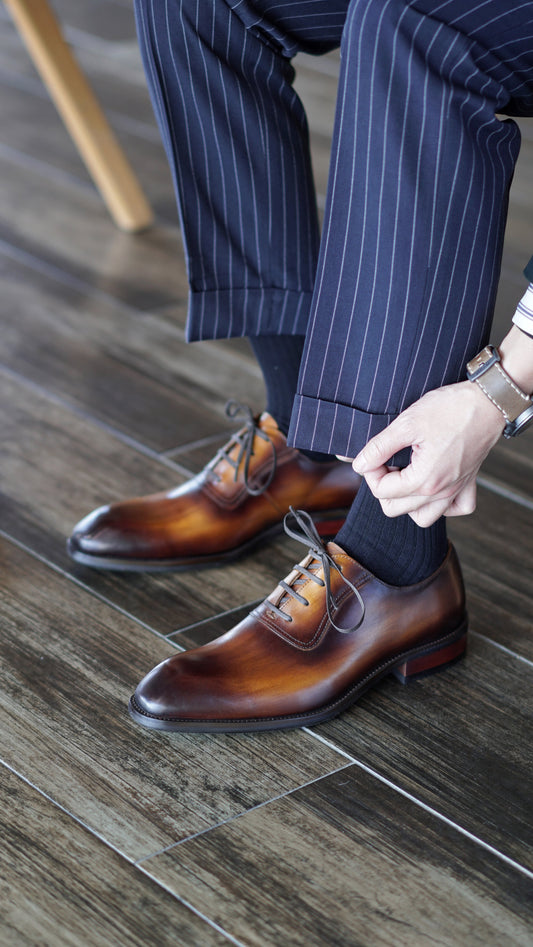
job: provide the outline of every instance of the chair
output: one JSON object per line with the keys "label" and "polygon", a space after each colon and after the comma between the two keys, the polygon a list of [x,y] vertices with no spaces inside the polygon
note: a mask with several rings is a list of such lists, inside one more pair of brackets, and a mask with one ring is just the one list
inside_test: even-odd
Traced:
{"label": "chair", "polygon": [[135,175],[103,113],[90,87],[63,36],[55,15],[46,0],[5,0],[30,55],[89,171],[113,219],[119,228],[131,232],[137,232],[149,226],[153,219],[152,212]]}

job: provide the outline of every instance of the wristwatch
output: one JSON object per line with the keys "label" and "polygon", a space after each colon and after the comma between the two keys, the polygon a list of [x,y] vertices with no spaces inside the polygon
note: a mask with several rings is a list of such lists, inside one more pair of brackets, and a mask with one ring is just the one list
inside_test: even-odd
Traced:
{"label": "wristwatch", "polygon": [[523,431],[533,422],[533,402],[532,397],[521,390],[502,367],[500,354],[493,345],[488,345],[467,364],[467,378],[478,385],[492,402],[504,415],[506,422],[503,432],[504,437],[508,438],[516,436]]}

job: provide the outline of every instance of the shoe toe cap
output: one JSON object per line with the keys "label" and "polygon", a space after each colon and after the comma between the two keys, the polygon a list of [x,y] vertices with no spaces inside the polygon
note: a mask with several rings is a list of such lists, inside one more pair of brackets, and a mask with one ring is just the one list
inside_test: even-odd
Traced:
{"label": "shoe toe cap", "polygon": [[183,655],[177,655],[162,662],[151,670],[139,683],[130,702],[130,714],[139,722],[147,726],[171,729],[169,725],[174,721],[196,716],[201,709],[197,707],[194,693],[195,689],[185,685],[180,665]]}
{"label": "shoe toe cap", "polygon": [[68,546],[71,553],[79,553],[89,555],[104,555],[117,551],[117,546],[120,547],[124,531],[114,520],[110,506],[102,506],[86,516],[76,524],[68,541]]}
{"label": "shoe toe cap", "polygon": [[155,556],[162,541],[160,533],[147,518],[140,516],[136,506],[124,503],[101,507],[90,513],[76,524],[67,542],[68,551],[73,558],[82,562],[86,559],[117,560],[133,560],[144,557]]}

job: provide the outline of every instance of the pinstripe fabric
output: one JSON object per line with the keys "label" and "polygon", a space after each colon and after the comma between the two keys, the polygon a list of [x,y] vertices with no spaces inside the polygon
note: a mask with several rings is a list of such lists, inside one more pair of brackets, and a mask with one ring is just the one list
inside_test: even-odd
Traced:
{"label": "pinstripe fabric", "polygon": [[[152,99],[173,173],[179,204],[190,284],[188,340],[239,335],[278,334],[305,334],[317,263],[319,235],[305,112],[291,85],[295,74],[288,58],[300,47],[317,53],[339,44],[348,0],[299,0],[290,4],[289,24],[284,23],[281,3],[250,3],[243,0],[136,0],[135,6],[140,44]],[[302,35],[301,40],[289,29],[299,8],[306,19],[313,18],[315,36]]]}
{"label": "pinstripe fabric", "polygon": [[467,360],[486,343],[493,313],[509,187],[519,147],[519,132],[514,122],[497,120],[495,111],[533,114],[533,3],[508,0],[430,2],[426,0],[352,0],[342,42],[343,57],[325,225],[307,341],[289,438],[294,444],[322,451],[354,456],[368,440],[425,391],[462,379]]}
{"label": "pinstripe fabric", "polygon": [[[191,287],[188,338],[193,339],[241,335],[308,333],[290,436],[297,445],[328,453],[355,454],[365,441],[426,390],[461,378],[467,359],[485,343],[490,326],[499,267],[508,189],[520,144],[516,124],[497,120],[495,111],[533,115],[533,0],[211,0],[135,0],[140,42],[152,96],[176,182]],[[300,48],[318,54],[342,41],[342,63],[325,223],[318,262],[318,231],[305,116],[292,87],[291,56]]]}

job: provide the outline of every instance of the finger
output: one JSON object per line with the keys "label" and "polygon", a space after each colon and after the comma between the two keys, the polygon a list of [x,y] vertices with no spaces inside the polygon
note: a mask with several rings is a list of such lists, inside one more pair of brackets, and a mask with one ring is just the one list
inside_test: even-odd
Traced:
{"label": "finger", "polygon": [[443,516],[446,516],[449,505],[449,497],[438,501],[434,501],[426,504],[410,514],[411,518],[419,527],[426,528],[432,525]]}
{"label": "finger", "polygon": [[457,494],[446,512],[445,516],[455,516],[468,515],[474,512],[477,502],[477,489],[475,480],[472,480]]}
{"label": "finger", "polygon": [[420,471],[415,471],[413,465],[409,464],[406,468],[399,470],[383,466],[365,474],[365,478],[372,492],[377,499],[398,499],[421,496],[421,488],[424,481],[424,473]]}
{"label": "finger", "polygon": [[454,516],[467,515],[473,512],[476,506],[477,493],[476,478],[470,481],[452,497],[443,497],[425,504],[411,514],[412,519],[420,526],[425,527],[432,525],[441,516]]}
{"label": "finger", "polygon": [[339,461],[350,463],[354,462],[353,461],[353,458],[351,458],[337,454],[336,457]]}
{"label": "finger", "polygon": [[[383,479],[389,475],[389,468],[384,465],[365,474],[365,479],[368,486],[372,493],[379,499],[378,493],[380,489],[380,485]],[[354,470],[356,466],[352,465]]]}
{"label": "finger", "polygon": [[451,506],[454,496],[441,494],[429,497],[426,495],[419,494],[405,497],[390,499],[386,498],[382,499],[378,497],[382,510],[388,517],[395,517],[407,514],[411,515],[428,508],[428,510],[437,509],[441,516]]}
{"label": "finger", "polygon": [[428,505],[428,497],[409,497],[398,499],[379,499],[383,513],[390,518],[394,518],[408,514],[411,515],[415,513],[419,510]]}
{"label": "finger", "polygon": [[405,425],[399,418],[394,421],[384,430],[371,439],[353,461],[354,470],[361,475],[382,466],[398,451],[411,445],[411,439],[406,430]]}

